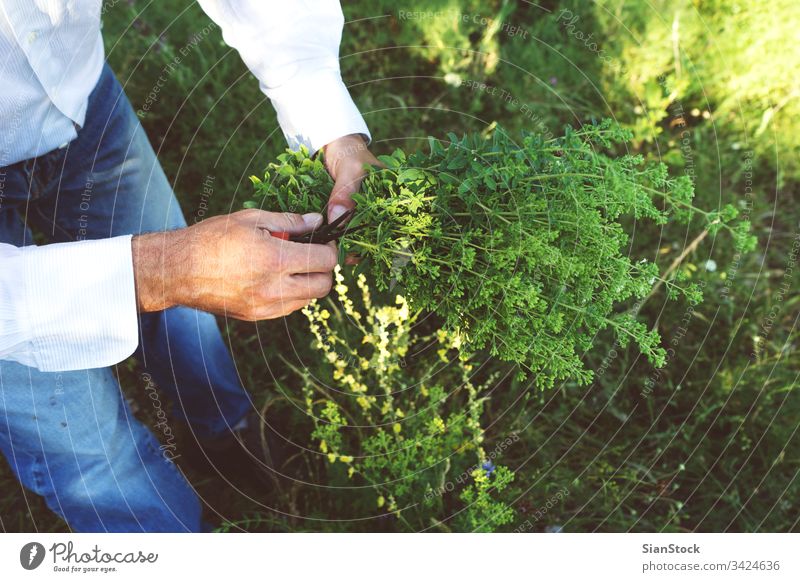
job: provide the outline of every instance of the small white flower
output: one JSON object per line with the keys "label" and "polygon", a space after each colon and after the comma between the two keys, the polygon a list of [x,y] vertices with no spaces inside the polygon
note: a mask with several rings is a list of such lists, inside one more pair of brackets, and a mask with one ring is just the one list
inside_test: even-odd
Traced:
{"label": "small white flower", "polygon": [[710,272],[715,272],[717,268],[717,264],[714,260],[710,259],[706,261],[705,266],[706,270]]}
{"label": "small white flower", "polygon": [[462,85],[462,80],[461,76],[453,72],[449,72],[444,75],[444,80],[447,84],[458,87]]}

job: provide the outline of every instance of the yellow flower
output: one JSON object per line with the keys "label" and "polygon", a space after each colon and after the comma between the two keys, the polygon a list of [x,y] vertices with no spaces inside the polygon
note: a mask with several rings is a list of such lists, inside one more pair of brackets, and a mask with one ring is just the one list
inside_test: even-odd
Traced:
{"label": "yellow flower", "polygon": [[402,431],[402,427],[400,423],[394,423],[393,427],[393,431],[397,434],[398,434]]}
{"label": "yellow flower", "polygon": [[334,463],[336,460],[337,456],[336,454],[331,452],[327,456],[330,463]]}
{"label": "yellow flower", "polygon": [[322,440],[319,445],[321,453],[327,453],[328,451],[328,449],[327,444],[325,440]]}
{"label": "yellow flower", "polygon": [[404,297],[400,295],[397,295],[396,302],[400,307],[398,311],[398,318],[400,322],[405,322],[409,317],[409,309],[408,304]]}
{"label": "yellow flower", "polygon": [[349,463],[353,461],[353,457],[352,456],[348,456],[342,455],[341,457],[340,455],[340,460],[344,463]]}
{"label": "yellow flower", "polygon": [[382,508],[384,506],[385,502],[385,498],[381,495],[377,498],[377,506],[378,508]]}

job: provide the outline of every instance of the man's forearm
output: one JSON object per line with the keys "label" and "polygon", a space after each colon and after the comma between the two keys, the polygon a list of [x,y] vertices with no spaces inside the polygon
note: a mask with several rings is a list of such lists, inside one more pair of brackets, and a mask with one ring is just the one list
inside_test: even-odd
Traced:
{"label": "man's forearm", "polygon": [[137,304],[139,312],[150,312],[163,310],[176,305],[176,292],[184,282],[182,276],[185,271],[189,253],[186,242],[188,228],[174,231],[150,233],[133,237],[132,243],[133,264]]}

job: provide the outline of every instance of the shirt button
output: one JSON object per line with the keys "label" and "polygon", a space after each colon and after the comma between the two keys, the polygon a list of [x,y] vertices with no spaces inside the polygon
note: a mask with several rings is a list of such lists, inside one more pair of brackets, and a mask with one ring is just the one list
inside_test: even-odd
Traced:
{"label": "shirt button", "polygon": [[38,36],[38,32],[36,31],[31,31],[27,36],[27,41],[29,44],[34,42],[37,40]]}

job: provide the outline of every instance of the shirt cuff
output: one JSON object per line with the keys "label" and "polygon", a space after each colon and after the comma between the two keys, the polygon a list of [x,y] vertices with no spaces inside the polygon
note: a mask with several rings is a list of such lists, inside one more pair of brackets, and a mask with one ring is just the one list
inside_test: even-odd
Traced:
{"label": "shirt cuff", "polygon": [[83,241],[22,248],[24,306],[28,319],[27,334],[28,352],[26,364],[45,372],[77,370],[104,367],[118,363],[132,354],[138,345],[138,320],[130,235],[101,240]]}
{"label": "shirt cuff", "polygon": [[341,137],[352,134],[361,134],[367,141],[371,141],[371,136],[364,120],[342,80],[339,71],[325,71],[300,79],[295,79],[278,88],[264,89],[277,113],[279,123],[290,148],[297,151],[303,144],[313,155],[324,146]]}

